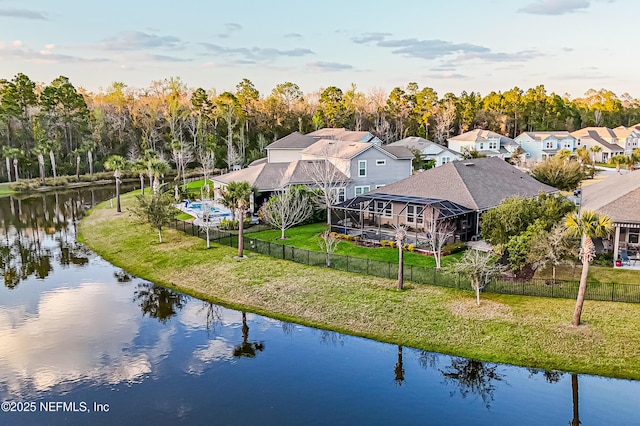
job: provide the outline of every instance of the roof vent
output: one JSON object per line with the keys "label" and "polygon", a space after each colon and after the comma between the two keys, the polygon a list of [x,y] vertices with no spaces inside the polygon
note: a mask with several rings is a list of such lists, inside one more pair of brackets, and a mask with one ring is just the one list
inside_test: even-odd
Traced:
{"label": "roof vent", "polygon": [[475,164],[472,162],[468,162],[470,163],[462,163],[466,166],[472,166]]}

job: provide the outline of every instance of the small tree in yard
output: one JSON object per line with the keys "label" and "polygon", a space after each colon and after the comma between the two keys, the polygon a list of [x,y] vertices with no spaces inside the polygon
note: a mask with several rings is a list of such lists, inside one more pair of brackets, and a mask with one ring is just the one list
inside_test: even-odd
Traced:
{"label": "small tree in yard", "polygon": [[206,238],[206,246],[208,250],[210,247],[210,235],[211,229],[217,227],[217,224],[211,220],[211,203],[207,202],[202,202],[202,212],[198,214],[198,224],[200,228],[205,232]]}
{"label": "small tree in yard", "polygon": [[259,211],[259,217],[265,222],[281,230],[281,240],[285,240],[285,231],[290,228],[305,221],[310,218],[314,210],[314,202],[312,198],[313,194],[304,187],[305,186],[290,186],[284,189],[279,189],[275,191],[273,196],[263,204]]}
{"label": "small tree in yard", "polygon": [[326,266],[329,267],[331,266],[331,254],[333,254],[337,248],[340,242],[338,238],[328,230],[320,235],[318,242],[319,248],[326,253]]}
{"label": "small tree in yard", "polygon": [[320,190],[321,196],[318,201],[321,206],[327,209],[327,223],[331,226],[331,214],[330,209],[331,205],[337,202],[339,197],[338,191],[345,187],[348,181],[347,176],[335,166],[330,160],[332,152],[329,148],[323,151],[319,160],[307,161],[303,162],[303,167],[304,171],[313,182],[316,187]]}
{"label": "small tree in yard", "polygon": [[398,271],[397,289],[402,291],[404,280],[404,242],[407,235],[407,229],[402,225],[398,225],[400,226],[395,227],[396,232],[395,235],[395,239],[398,249],[399,254]]}
{"label": "small tree in yard", "polygon": [[137,195],[138,205],[133,209],[133,213],[142,220],[158,231],[159,242],[162,243],[162,228],[169,223],[174,218],[177,211],[173,204],[172,200],[167,194],[153,193],[150,198],[142,195]]}
{"label": "small tree in yard", "polygon": [[226,188],[222,190],[222,198],[226,206],[238,213],[238,258],[243,258],[244,256],[243,252],[244,220],[245,213],[249,210],[251,196],[257,192],[257,188],[251,185],[246,181],[233,181],[228,184]]}
{"label": "small tree in yard", "polygon": [[440,211],[434,208],[430,207],[424,209],[424,216],[425,230],[427,234],[427,243],[434,256],[437,270],[441,268],[441,256],[442,248],[455,233],[455,226],[451,221],[440,219]]}
{"label": "small tree in yard", "polygon": [[579,213],[572,213],[567,216],[565,221],[565,225],[570,235],[581,238],[581,246],[579,256],[582,263],[582,270],[580,282],[572,324],[576,326],[580,325],[581,316],[586,290],[588,272],[590,263],[595,255],[595,246],[591,238],[600,238],[608,236],[612,229],[612,221],[610,217],[606,215],[600,215],[594,211],[584,210]]}
{"label": "small tree in yard", "polygon": [[459,261],[453,264],[449,270],[450,273],[456,273],[465,276],[471,281],[471,285],[476,293],[476,302],[479,307],[480,304],[480,291],[489,283],[491,279],[500,276],[504,269],[502,265],[496,263],[493,255],[489,253],[484,253],[477,250],[468,250]]}
{"label": "small tree in yard", "polygon": [[560,265],[563,261],[573,253],[575,244],[575,240],[570,237],[566,229],[560,225],[556,225],[552,230],[545,234],[541,235],[533,241],[528,255],[528,261],[538,267],[543,268],[548,265],[552,265],[552,279],[555,283],[556,275],[556,266]]}

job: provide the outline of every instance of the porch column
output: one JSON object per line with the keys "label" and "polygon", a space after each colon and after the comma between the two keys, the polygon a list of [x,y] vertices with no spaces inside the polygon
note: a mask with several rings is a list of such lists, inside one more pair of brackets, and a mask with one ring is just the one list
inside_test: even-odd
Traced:
{"label": "porch column", "polygon": [[619,246],[620,230],[620,226],[615,226],[614,224],[615,229],[614,244],[613,261],[615,267],[615,262],[619,255]]}

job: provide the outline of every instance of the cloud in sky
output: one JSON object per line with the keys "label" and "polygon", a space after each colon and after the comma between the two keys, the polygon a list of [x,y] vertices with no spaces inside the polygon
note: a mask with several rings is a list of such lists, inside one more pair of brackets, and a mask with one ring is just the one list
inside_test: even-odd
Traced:
{"label": "cloud in sky", "polygon": [[125,31],[120,33],[115,37],[108,38],[103,41],[102,48],[111,51],[126,51],[158,48],[173,49],[177,49],[183,46],[183,44],[178,37],[172,36],[160,36],[153,34],[146,33],[138,31]]}
{"label": "cloud in sky", "polygon": [[378,47],[390,48],[392,53],[410,57],[425,59],[434,59],[457,53],[468,53],[472,52],[479,53],[491,52],[489,48],[469,43],[454,43],[438,39],[428,40],[423,40],[414,38],[406,39],[389,39],[390,33],[383,33],[375,32],[373,33],[366,33],[360,36],[352,38],[352,41],[358,44],[374,43]]}
{"label": "cloud in sky", "polygon": [[49,63],[93,63],[110,61],[106,58],[91,58],[55,53],[52,50],[54,46],[50,44],[43,49],[39,50],[23,47],[22,42],[14,41],[10,47],[0,41],[0,60],[5,60],[9,59],[18,60],[22,60],[30,62]]}
{"label": "cloud in sky", "polygon": [[5,17],[25,19],[38,20],[46,20],[48,19],[45,14],[41,12],[24,9],[8,9],[2,8],[0,11],[0,17]]}
{"label": "cloud in sky", "polygon": [[220,38],[229,38],[232,33],[239,31],[243,28],[241,24],[235,23],[227,23],[223,26],[226,32],[222,33],[218,33],[220,34],[216,35]]}
{"label": "cloud in sky", "polygon": [[563,15],[583,11],[589,8],[590,4],[590,0],[539,0],[539,1],[529,4],[518,10],[518,12],[525,13],[543,15]]}
{"label": "cloud in sky", "polygon": [[317,62],[311,62],[306,65],[312,69],[317,71],[328,72],[349,70],[353,70],[354,68],[352,65],[332,62],[315,61]]}
{"label": "cloud in sky", "polygon": [[283,36],[286,38],[297,39],[301,39],[303,36],[301,34],[297,33],[288,33]]}
{"label": "cloud in sky", "polygon": [[465,79],[469,77],[467,76],[462,74],[451,72],[441,72],[437,73],[431,73],[426,75],[427,78],[434,79]]}
{"label": "cloud in sky", "polygon": [[209,52],[220,56],[235,57],[239,63],[252,64],[259,62],[267,62],[272,61],[280,57],[298,57],[315,54],[314,52],[306,48],[298,48],[286,50],[282,50],[274,48],[261,48],[257,47],[247,48],[231,48],[209,43],[201,43]]}

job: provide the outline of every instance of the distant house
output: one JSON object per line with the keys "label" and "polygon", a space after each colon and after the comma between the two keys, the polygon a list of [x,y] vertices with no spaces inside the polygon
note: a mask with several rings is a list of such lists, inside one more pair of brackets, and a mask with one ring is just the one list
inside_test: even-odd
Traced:
{"label": "distant house", "polygon": [[332,220],[336,229],[356,233],[375,231],[386,225],[404,224],[417,234],[424,233],[424,217],[432,209],[439,211],[439,217],[456,221],[456,237],[463,241],[467,241],[476,238],[479,233],[479,223],[481,214],[487,210],[498,205],[502,200],[515,196],[534,197],[541,193],[554,193],[556,189],[540,182],[499,158],[494,157],[463,160],[453,162],[415,174],[407,178],[346,201],[331,208],[334,214]]}
{"label": "distant house", "polygon": [[[605,127],[588,127],[572,132],[571,135],[577,139],[577,148],[585,147],[593,152],[593,156],[596,162],[606,163],[611,158],[618,155],[624,155],[625,147],[618,145],[618,138],[613,130]],[[597,147],[597,151],[594,151],[594,147]]]}
{"label": "distant house", "polygon": [[420,152],[422,158],[427,161],[432,160],[434,161],[436,167],[447,163],[453,161],[461,160],[463,157],[460,153],[452,150],[439,144],[420,137],[408,137],[387,145],[385,146],[402,146],[407,148],[412,151],[416,150]]}
{"label": "distant house", "polygon": [[319,139],[328,139],[355,142],[368,142],[377,145],[382,145],[382,141],[370,132],[366,131],[355,131],[347,130],[344,128],[323,128],[306,134],[309,136]]}
{"label": "distant house", "polygon": [[639,147],[640,137],[640,129],[629,127],[620,126],[613,129],[612,130],[615,135],[617,139],[616,143],[621,146],[624,150],[624,154],[627,155],[631,154],[635,149]]}
{"label": "distant house", "polygon": [[559,151],[564,149],[569,150],[573,155],[577,147],[577,139],[567,131],[553,131],[551,132],[523,132],[515,138],[515,142],[524,150],[528,159],[535,161],[539,161],[548,159],[556,155]]}
{"label": "distant house", "polygon": [[504,159],[510,158],[511,154],[517,149],[518,145],[515,140],[503,135],[491,131],[479,129],[476,129],[448,139],[448,148],[459,153],[463,154],[467,152],[475,150],[479,153],[488,157],[498,157]]}
{"label": "distant house", "polygon": [[614,231],[612,238],[613,260],[617,259],[623,250],[631,257],[637,257],[640,249],[640,171],[635,171],[617,175],[613,175],[602,181],[582,188],[581,208],[608,215],[613,221]]}

